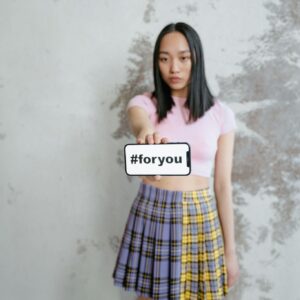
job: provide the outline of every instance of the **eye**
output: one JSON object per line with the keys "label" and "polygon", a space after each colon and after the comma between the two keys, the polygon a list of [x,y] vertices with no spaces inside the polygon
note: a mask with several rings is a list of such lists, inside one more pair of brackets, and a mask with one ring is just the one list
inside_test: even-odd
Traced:
{"label": "eye", "polygon": [[188,56],[184,56],[186,57],[182,57],[182,60],[187,60],[191,57]]}
{"label": "eye", "polygon": [[167,59],[168,58],[162,57],[158,59],[163,62],[167,61]]}

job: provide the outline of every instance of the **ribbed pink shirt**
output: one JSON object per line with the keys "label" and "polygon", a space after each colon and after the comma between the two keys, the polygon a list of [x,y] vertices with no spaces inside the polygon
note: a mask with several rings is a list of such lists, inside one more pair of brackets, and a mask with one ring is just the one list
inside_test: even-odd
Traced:
{"label": "ribbed pink shirt", "polygon": [[172,96],[175,104],[168,113],[166,118],[159,123],[156,113],[156,109],[155,102],[149,98],[149,94],[145,93],[134,97],[127,104],[127,110],[133,106],[138,106],[142,108],[147,112],[155,130],[163,137],[167,137],[170,142],[188,142],[191,148],[191,175],[198,175],[210,178],[217,148],[217,142],[220,135],[227,133],[237,128],[235,119],[235,115],[232,109],[226,104],[218,99],[216,99],[215,105],[210,108],[205,114],[195,122],[191,124],[186,124],[188,117],[188,109],[183,106],[187,98]]}

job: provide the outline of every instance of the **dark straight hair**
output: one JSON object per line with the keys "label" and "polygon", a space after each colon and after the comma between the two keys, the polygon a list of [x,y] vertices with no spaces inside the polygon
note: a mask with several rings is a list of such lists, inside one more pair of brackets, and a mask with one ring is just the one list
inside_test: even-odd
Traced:
{"label": "dark straight hair", "polygon": [[159,122],[166,117],[168,112],[175,104],[172,98],[170,89],[161,76],[159,68],[159,49],[162,38],[168,33],[175,32],[179,32],[183,34],[187,40],[191,53],[192,62],[190,84],[189,83],[188,96],[185,105],[189,110],[189,122],[195,121],[199,118],[202,117],[209,108],[214,105],[214,97],[210,91],[206,80],[204,58],[202,46],[200,38],[197,32],[189,25],[182,22],[170,23],[162,29],[157,38],[155,44],[153,56],[153,66],[154,86],[155,88],[152,94],[157,100],[157,113]]}

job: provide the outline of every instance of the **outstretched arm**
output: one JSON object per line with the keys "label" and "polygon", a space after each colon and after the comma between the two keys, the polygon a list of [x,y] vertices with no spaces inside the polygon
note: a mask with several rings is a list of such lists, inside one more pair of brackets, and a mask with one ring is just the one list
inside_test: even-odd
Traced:
{"label": "outstretched arm", "polygon": [[146,111],[143,108],[136,106],[129,108],[127,112],[127,116],[130,129],[132,133],[136,138],[138,142],[138,139],[142,139],[141,140],[143,144],[145,142],[145,138],[147,134],[153,134],[154,130]]}
{"label": "outstretched arm", "polygon": [[[130,129],[133,134],[136,138],[136,143],[143,144],[147,143],[152,144],[167,143],[169,139],[160,137],[159,133],[155,132],[148,115],[146,111],[142,108],[134,106],[128,109],[127,114]],[[146,178],[153,180],[160,180],[162,176],[158,175],[153,176],[139,176],[141,179]]]}

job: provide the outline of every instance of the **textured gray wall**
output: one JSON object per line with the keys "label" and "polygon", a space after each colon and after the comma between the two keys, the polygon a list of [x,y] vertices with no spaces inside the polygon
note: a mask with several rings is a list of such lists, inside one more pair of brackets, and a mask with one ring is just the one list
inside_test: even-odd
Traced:
{"label": "textured gray wall", "polygon": [[127,101],[136,94],[152,88],[151,55],[155,39],[160,29],[169,22],[184,21],[197,28],[203,43],[208,79],[213,91],[235,111],[238,125],[233,166],[233,191],[237,244],[241,267],[241,278],[227,299],[242,300],[299,300],[300,206],[299,201],[300,179],[300,137],[299,133],[300,97],[300,5],[298,0],[254,1],[226,0],[185,1],[173,0],[172,4],[165,1],[81,1],[47,0],[9,1],[1,0],[0,5],[0,229],[0,298],[4,300],[31,300],[134,299],[134,295],[113,287],[111,276],[125,222],[138,185],[138,179],[127,178],[124,172],[122,150],[125,143],[133,140],[128,131],[124,111]]}

